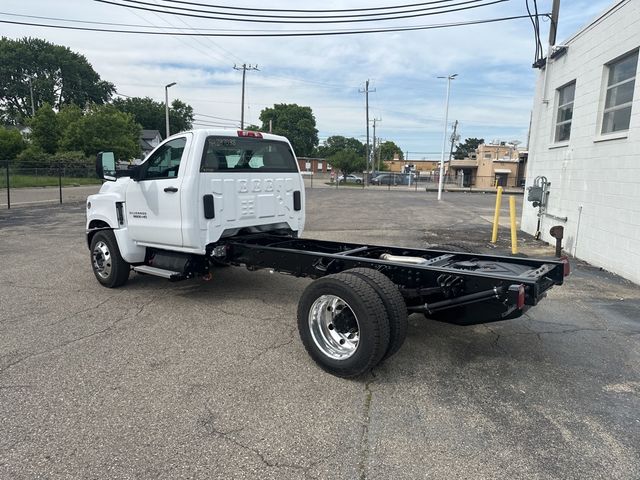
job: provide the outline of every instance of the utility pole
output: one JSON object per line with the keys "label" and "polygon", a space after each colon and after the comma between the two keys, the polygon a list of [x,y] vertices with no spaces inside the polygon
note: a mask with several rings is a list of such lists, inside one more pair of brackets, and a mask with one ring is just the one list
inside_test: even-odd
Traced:
{"label": "utility pole", "polygon": [[35,115],[35,110],[34,99],[32,83],[32,78],[30,75],[29,79],[29,83],[30,93],[31,103],[32,117],[36,116]]}
{"label": "utility pole", "polygon": [[551,62],[551,55],[553,52],[553,47],[555,46],[559,16],[560,0],[553,0],[552,9],[550,20],[549,41],[548,45],[546,63],[544,67],[545,69],[543,85],[542,98],[543,98],[542,103],[548,106],[550,101],[547,97],[547,83],[548,73]]}
{"label": "utility pole", "polygon": [[[375,165],[376,151],[376,126],[377,122],[381,121],[381,119],[375,118],[373,120],[373,148],[372,163],[372,167],[376,166]],[[374,169],[373,167],[372,170]]]}
{"label": "utility pole", "polygon": [[452,75],[437,77],[438,78],[442,78],[447,80],[446,98],[445,107],[445,111],[444,132],[443,139],[442,152],[439,171],[439,177],[438,194],[437,199],[441,201],[443,184],[444,169],[445,151],[447,138],[448,124],[448,116],[450,93],[450,88],[451,80],[455,79],[458,74],[457,73]]}
{"label": "utility pole", "polygon": [[453,132],[451,136],[451,147],[449,157],[449,164],[450,164],[452,157],[454,147],[455,143],[459,140],[459,135],[457,135],[457,131],[458,121],[457,119],[454,124],[453,131]]}
{"label": "utility pole", "polygon": [[[556,42],[557,29],[559,16],[560,0],[554,0],[552,6],[549,36],[549,46],[554,46]],[[551,52],[549,50],[548,54],[549,56]]]}
{"label": "utility pole", "polygon": [[245,107],[244,109],[245,101],[245,93],[246,71],[251,70],[257,71],[259,70],[257,65],[250,65],[244,64],[241,66],[234,65],[234,70],[242,70],[243,74],[242,75],[242,88],[241,111],[241,124],[240,128],[244,130],[244,115]]}
{"label": "utility pole", "polygon": [[371,163],[370,153],[369,126],[369,93],[377,91],[374,89],[370,91],[369,86],[370,80],[368,79],[365,84],[365,89],[360,91],[360,93],[365,93],[366,103],[366,154],[367,169],[370,169]]}

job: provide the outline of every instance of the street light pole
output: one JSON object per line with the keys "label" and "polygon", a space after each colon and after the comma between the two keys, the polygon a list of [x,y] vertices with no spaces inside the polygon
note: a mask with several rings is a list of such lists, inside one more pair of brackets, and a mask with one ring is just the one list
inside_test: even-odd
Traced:
{"label": "street light pole", "polygon": [[448,119],[448,115],[450,92],[450,82],[459,74],[445,76],[440,76],[436,78],[447,79],[446,101],[445,106],[445,112],[444,129],[442,149],[442,153],[441,157],[439,175],[438,194],[437,199],[441,201],[442,194],[443,182],[444,170],[445,152],[447,141]]}
{"label": "street light pole", "polygon": [[172,83],[165,85],[165,100],[166,132],[166,137],[167,139],[170,135],[169,112],[168,95],[168,89],[173,86],[176,85],[176,82],[172,82]]}

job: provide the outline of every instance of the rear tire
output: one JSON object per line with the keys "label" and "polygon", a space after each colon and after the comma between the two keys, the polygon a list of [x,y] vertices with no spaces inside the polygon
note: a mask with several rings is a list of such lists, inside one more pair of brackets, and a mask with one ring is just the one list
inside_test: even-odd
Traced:
{"label": "rear tire", "polygon": [[396,353],[402,346],[406,338],[408,327],[408,314],[405,302],[396,285],[384,274],[376,270],[369,268],[355,268],[343,272],[346,274],[351,274],[359,277],[363,279],[376,290],[384,305],[389,320],[390,338],[388,348],[382,359],[382,362]]}
{"label": "rear tire", "polygon": [[384,305],[375,289],[364,279],[355,275],[340,273],[321,278],[310,284],[301,295],[297,311],[299,333],[303,344],[311,357],[323,370],[334,375],[345,378],[355,377],[366,373],[379,363],[389,348],[389,324]]}
{"label": "rear tire", "polygon": [[130,264],[124,261],[120,253],[114,233],[110,230],[104,230],[96,233],[92,239],[90,249],[91,261],[93,272],[99,283],[108,288],[114,288],[122,285],[126,283],[128,279],[130,271]]}

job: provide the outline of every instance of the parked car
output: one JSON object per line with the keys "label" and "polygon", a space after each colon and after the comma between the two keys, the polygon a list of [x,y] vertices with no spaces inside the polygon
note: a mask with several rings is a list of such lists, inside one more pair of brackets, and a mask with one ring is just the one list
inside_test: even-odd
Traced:
{"label": "parked car", "polygon": [[381,174],[371,179],[370,183],[374,185],[397,185],[402,183],[402,179],[398,175],[392,174]]}
{"label": "parked car", "polygon": [[346,180],[344,175],[340,175],[338,178],[338,182],[341,183],[355,183],[360,184],[363,182],[363,178],[352,174],[350,174],[346,176]]}

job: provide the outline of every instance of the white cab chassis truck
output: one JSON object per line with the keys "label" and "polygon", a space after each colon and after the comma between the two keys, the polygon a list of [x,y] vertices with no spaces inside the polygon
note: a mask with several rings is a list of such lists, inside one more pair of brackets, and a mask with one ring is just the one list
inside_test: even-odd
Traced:
{"label": "white cab chassis truck", "polygon": [[570,269],[567,260],[541,260],[483,255],[441,249],[418,249],[314,240],[302,238],[305,221],[305,189],[295,155],[287,138],[259,132],[219,130],[193,130],[168,137],[139,166],[126,171],[117,171],[113,152],[100,152],[96,162],[97,174],[106,181],[98,194],[88,196],[86,233],[92,268],[97,280],[107,288],[124,286],[131,271],[163,277],[173,282],[196,277],[210,278],[214,267],[243,265],[250,270],[265,269],[314,279],[299,299],[297,319],[301,339],[309,354],[323,370],[343,378],[362,375],[399,350],[406,336],[408,313],[421,312],[429,318],[464,325],[516,318],[544,297],[552,286],[562,284]]}

